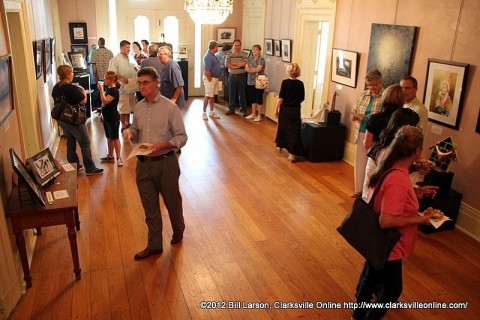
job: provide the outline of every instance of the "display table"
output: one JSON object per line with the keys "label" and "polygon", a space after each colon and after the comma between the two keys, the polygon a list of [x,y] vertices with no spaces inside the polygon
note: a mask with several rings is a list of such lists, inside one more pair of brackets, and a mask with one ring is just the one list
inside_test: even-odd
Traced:
{"label": "display table", "polygon": [[6,209],[6,216],[11,219],[12,227],[16,238],[16,242],[19,252],[27,288],[32,287],[30,272],[25,244],[24,229],[38,228],[65,224],[67,228],[74,268],[74,272],[77,280],[81,279],[81,271],[79,261],[76,234],[76,230],[80,230],[80,225],[77,202],[77,170],[67,172],[63,172],[57,176],[53,184],[45,189],[43,193],[45,198],[45,191],[51,191],[66,190],[70,197],[56,200],[51,204],[47,204],[43,207],[33,201],[26,202],[22,195],[22,204],[19,199],[18,186],[14,186],[8,201]]}
{"label": "display table", "polygon": [[419,225],[419,230],[426,234],[436,232],[452,229],[454,229],[457,219],[463,195],[460,193],[450,188],[448,195],[444,197],[438,197],[431,199],[423,199],[419,200],[420,207],[418,211],[422,212],[429,207],[441,210],[445,215],[449,217],[452,221],[446,221],[437,229],[430,225]]}
{"label": "display table", "polygon": [[327,126],[322,123],[318,124],[312,123],[304,123],[302,126],[301,136],[305,154],[305,159],[311,162],[334,161],[343,159],[345,138],[346,134],[346,128],[344,125],[336,126]]}

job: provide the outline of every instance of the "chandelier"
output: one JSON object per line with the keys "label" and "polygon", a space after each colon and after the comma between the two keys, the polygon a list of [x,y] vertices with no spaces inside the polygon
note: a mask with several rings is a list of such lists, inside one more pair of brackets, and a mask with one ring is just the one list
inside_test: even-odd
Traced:
{"label": "chandelier", "polygon": [[233,13],[233,0],[185,0],[185,9],[190,15],[194,22],[200,24],[220,24],[224,22],[227,18],[229,14]]}

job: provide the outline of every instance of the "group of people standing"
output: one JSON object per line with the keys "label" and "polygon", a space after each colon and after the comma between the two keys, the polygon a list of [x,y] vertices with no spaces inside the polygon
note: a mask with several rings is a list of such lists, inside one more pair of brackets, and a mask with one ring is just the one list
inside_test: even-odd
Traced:
{"label": "group of people standing", "polygon": [[[419,213],[419,199],[435,197],[438,187],[432,186],[416,186],[411,176],[412,172],[427,173],[434,163],[422,159],[424,131],[427,120],[427,108],[416,98],[417,80],[410,76],[403,77],[398,84],[394,84],[384,89],[381,82],[381,73],[377,70],[369,70],[365,78],[367,87],[352,110],[351,119],[355,124],[355,141],[357,145],[354,171],[355,179],[355,197],[363,197],[368,203],[375,192],[376,194],[372,208],[378,213],[381,228],[395,228],[403,235],[393,248],[384,267],[379,270],[366,262],[360,275],[356,292],[357,302],[369,302],[373,299],[379,303],[396,302],[402,293],[402,259],[411,255],[414,250],[418,224],[429,224],[432,213],[431,208]],[[385,308],[370,308],[360,307],[354,310],[352,319],[381,319],[389,309]]]}

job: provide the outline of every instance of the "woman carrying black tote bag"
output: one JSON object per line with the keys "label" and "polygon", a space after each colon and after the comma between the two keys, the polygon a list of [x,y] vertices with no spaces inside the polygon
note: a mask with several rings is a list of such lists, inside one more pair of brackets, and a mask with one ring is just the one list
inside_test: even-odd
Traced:
{"label": "woman carrying black tote bag", "polygon": [[[400,128],[391,144],[388,148],[371,178],[369,185],[371,187],[376,186],[381,178],[385,177],[377,193],[373,206],[374,211],[379,213],[379,224],[382,229],[396,228],[401,234],[401,238],[394,246],[384,266],[378,270],[367,261],[364,268],[365,272],[359,287],[357,299],[358,303],[370,301],[376,285],[381,285],[383,289],[378,296],[377,303],[396,302],[402,293],[402,259],[410,256],[413,252],[418,228],[418,224],[428,223],[432,212],[425,212],[423,216],[418,214],[419,203],[409,178],[409,167],[422,155],[423,135],[421,129],[413,126],[405,126]],[[389,309],[384,308],[356,308],[353,313],[353,319],[381,319]],[[391,169],[395,169],[387,174]]]}

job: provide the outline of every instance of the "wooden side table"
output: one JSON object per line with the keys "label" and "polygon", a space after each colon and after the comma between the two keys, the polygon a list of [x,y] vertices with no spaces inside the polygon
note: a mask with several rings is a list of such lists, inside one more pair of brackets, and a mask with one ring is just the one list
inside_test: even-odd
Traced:
{"label": "wooden side table", "polygon": [[69,198],[55,200],[52,204],[48,204],[41,206],[33,201],[20,203],[18,186],[14,186],[7,203],[6,214],[11,220],[13,231],[15,235],[24,274],[24,279],[26,283],[26,287],[30,288],[32,285],[25,244],[24,229],[37,228],[65,224],[67,228],[67,232],[69,240],[74,267],[74,272],[77,280],[81,279],[81,271],[79,261],[76,234],[76,230],[80,230],[80,225],[77,201],[77,171],[63,172],[57,176],[53,184],[44,190],[44,197],[46,191],[52,192],[62,190],[67,190]]}

